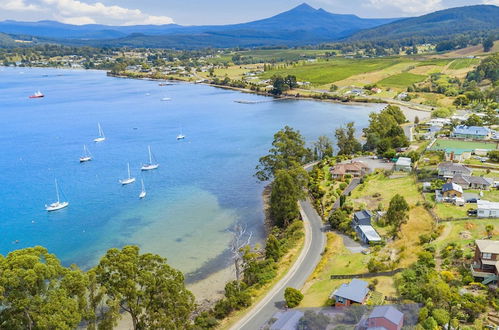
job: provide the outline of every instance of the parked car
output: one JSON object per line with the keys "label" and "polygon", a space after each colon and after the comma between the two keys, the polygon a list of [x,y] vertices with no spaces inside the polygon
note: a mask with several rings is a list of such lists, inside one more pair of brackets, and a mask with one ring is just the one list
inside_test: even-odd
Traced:
{"label": "parked car", "polygon": [[469,209],[471,210],[467,210],[469,211],[467,212],[469,216],[476,216],[477,214],[477,210],[475,209]]}

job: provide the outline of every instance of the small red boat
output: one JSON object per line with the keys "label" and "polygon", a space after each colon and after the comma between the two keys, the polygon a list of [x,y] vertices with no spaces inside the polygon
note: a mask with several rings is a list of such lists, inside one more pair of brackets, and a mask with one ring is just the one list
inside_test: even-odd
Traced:
{"label": "small red boat", "polygon": [[29,98],[43,98],[44,96],[44,94],[39,91],[38,91],[33,94],[34,95],[29,96]]}

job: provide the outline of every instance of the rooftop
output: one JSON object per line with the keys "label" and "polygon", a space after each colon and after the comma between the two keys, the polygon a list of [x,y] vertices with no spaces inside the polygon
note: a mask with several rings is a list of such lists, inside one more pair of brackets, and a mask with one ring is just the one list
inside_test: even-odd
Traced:
{"label": "rooftop", "polygon": [[369,218],[369,220],[372,216],[372,213],[370,211],[366,210],[362,210],[354,213],[354,217],[358,219],[362,219]]}
{"label": "rooftop", "polygon": [[461,193],[463,192],[463,190],[461,186],[455,183],[451,182],[452,183],[447,183],[442,186],[442,192],[453,191],[457,191]]}
{"label": "rooftop", "polygon": [[333,292],[332,296],[337,296],[345,298],[352,301],[360,303],[363,302],[369,291],[367,282],[357,279],[352,279],[350,283],[346,284],[342,284],[338,289]]}
{"label": "rooftop", "polygon": [[370,241],[381,241],[382,239],[373,227],[369,225],[359,225],[358,227],[367,238]]}
{"label": "rooftop", "polygon": [[479,249],[481,253],[490,253],[499,254],[499,241],[495,240],[475,240],[475,242]]}
{"label": "rooftop", "polygon": [[471,174],[472,171],[470,169],[463,165],[458,163],[446,162],[444,162],[437,165],[439,170],[451,171],[456,172],[467,173]]}
{"label": "rooftop", "polygon": [[453,132],[455,134],[471,135],[484,136],[490,134],[490,129],[486,128],[487,127],[475,126],[470,126],[460,125],[456,127],[455,128]]}
{"label": "rooftop", "polygon": [[477,208],[480,209],[499,209],[499,202],[493,202],[486,200],[478,200],[477,203]]}
{"label": "rooftop", "polygon": [[363,169],[367,169],[369,168],[365,163],[361,162],[353,162],[349,163],[344,163],[338,164],[332,167],[331,172],[332,174],[343,175],[348,173],[349,172],[359,172],[363,170]]}
{"label": "rooftop", "polygon": [[369,316],[369,318],[376,318],[381,317],[386,319],[395,324],[400,324],[400,322],[403,318],[404,317],[403,313],[394,307],[385,305],[386,306],[377,306],[374,308]]}
{"label": "rooftop", "polygon": [[405,166],[411,166],[411,162],[412,164],[411,158],[405,157],[399,157],[396,163],[396,165]]}

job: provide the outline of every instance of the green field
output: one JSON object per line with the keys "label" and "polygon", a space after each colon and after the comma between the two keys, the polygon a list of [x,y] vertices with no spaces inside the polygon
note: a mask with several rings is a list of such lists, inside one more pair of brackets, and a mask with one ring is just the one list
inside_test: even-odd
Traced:
{"label": "green field", "polygon": [[478,142],[472,141],[453,140],[443,139],[438,139],[432,146],[429,150],[444,150],[448,152],[454,151],[457,155],[463,152],[468,152],[472,151],[476,149],[487,149],[492,150],[497,149],[497,143]]}
{"label": "green field", "polygon": [[481,61],[478,59],[473,59],[457,59],[452,62],[449,66],[448,69],[453,70],[457,70],[466,68],[470,67],[474,65],[476,65]]}
{"label": "green field", "polygon": [[307,63],[294,66],[289,66],[283,69],[277,69],[268,71],[263,74],[261,78],[269,78],[276,74],[281,75],[295,75],[299,81],[308,81],[315,85],[323,85],[345,79],[351,76],[363,73],[371,72],[384,69],[401,62],[403,60],[398,58],[372,59],[351,59],[337,58],[327,61],[322,61],[315,63]]}
{"label": "green field", "polygon": [[[271,49],[267,50],[258,50],[242,51],[237,53],[245,57],[250,57],[258,61],[263,62],[276,62],[295,61],[302,60],[305,58],[310,58],[321,57],[325,56],[325,52],[333,52],[332,50],[318,50],[296,49]],[[333,51],[338,53],[339,51]]]}
{"label": "green field", "polygon": [[389,87],[403,88],[425,80],[427,76],[423,75],[415,74],[407,72],[402,72],[404,73],[397,74],[384,79],[378,82],[379,85]]}

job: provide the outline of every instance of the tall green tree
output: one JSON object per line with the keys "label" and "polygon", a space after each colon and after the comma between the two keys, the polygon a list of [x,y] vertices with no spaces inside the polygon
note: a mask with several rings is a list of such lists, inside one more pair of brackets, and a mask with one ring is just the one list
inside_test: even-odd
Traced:
{"label": "tall green tree", "polygon": [[495,38],[493,34],[492,34],[485,38],[483,42],[483,46],[484,52],[488,52],[493,48],[494,44],[494,42]]}
{"label": "tall green tree", "polygon": [[355,137],[355,131],[354,122],[350,122],[344,127],[340,127],[335,130],[335,135],[337,143],[338,149],[338,155],[352,155],[360,151],[361,151],[362,147],[359,141]]}
{"label": "tall green tree", "polygon": [[272,180],[277,170],[288,170],[303,164],[311,158],[311,153],[305,146],[305,141],[300,132],[288,126],[286,126],[274,135],[274,139],[272,143],[272,147],[269,151],[269,154],[259,159],[259,164],[256,168],[256,172],[255,176],[261,181]]}
{"label": "tall green tree", "polygon": [[299,198],[301,198],[303,193],[300,187],[298,187],[294,178],[288,171],[281,170],[276,173],[274,181],[273,180],[270,201],[270,215],[275,225],[279,227],[286,227],[294,220],[300,217],[298,202]]}
{"label": "tall green tree", "polygon": [[67,329],[76,328],[82,319],[85,306],[85,301],[84,297],[87,284],[86,276],[79,269],[63,267],[55,255],[48,253],[47,249],[39,246],[31,248],[17,250],[10,253],[4,258],[0,256],[0,329]]}
{"label": "tall green tree", "polygon": [[321,160],[327,157],[332,157],[333,155],[333,144],[331,140],[326,136],[322,135],[324,136],[319,136],[318,140],[314,143],[314,158],[317,160]]}
{"label": "tall green tree", "polygon": [[404,197],[399,194],[395,194],[390,201],[388,209],[386,215],[386,223],[393,225],[393,236],[395,236],[399,231],[401,225],[406,222],[408,214],[409,206]]}
{"label": "tall green tree", "polygon": [[184,329],[189,327],[191,314],[194,308],[194,296],[185,287],[183,274],[179,271],[174,269],[167,264],[166,259],[151,253],[140,254],[137,246],[125,246],[122,250],[116,249],[110,249],[102,259],[95,269],[97,282],[105,288],[108,299],[107,304],[112,306],[117,305],[131,316],[134,329]]}

